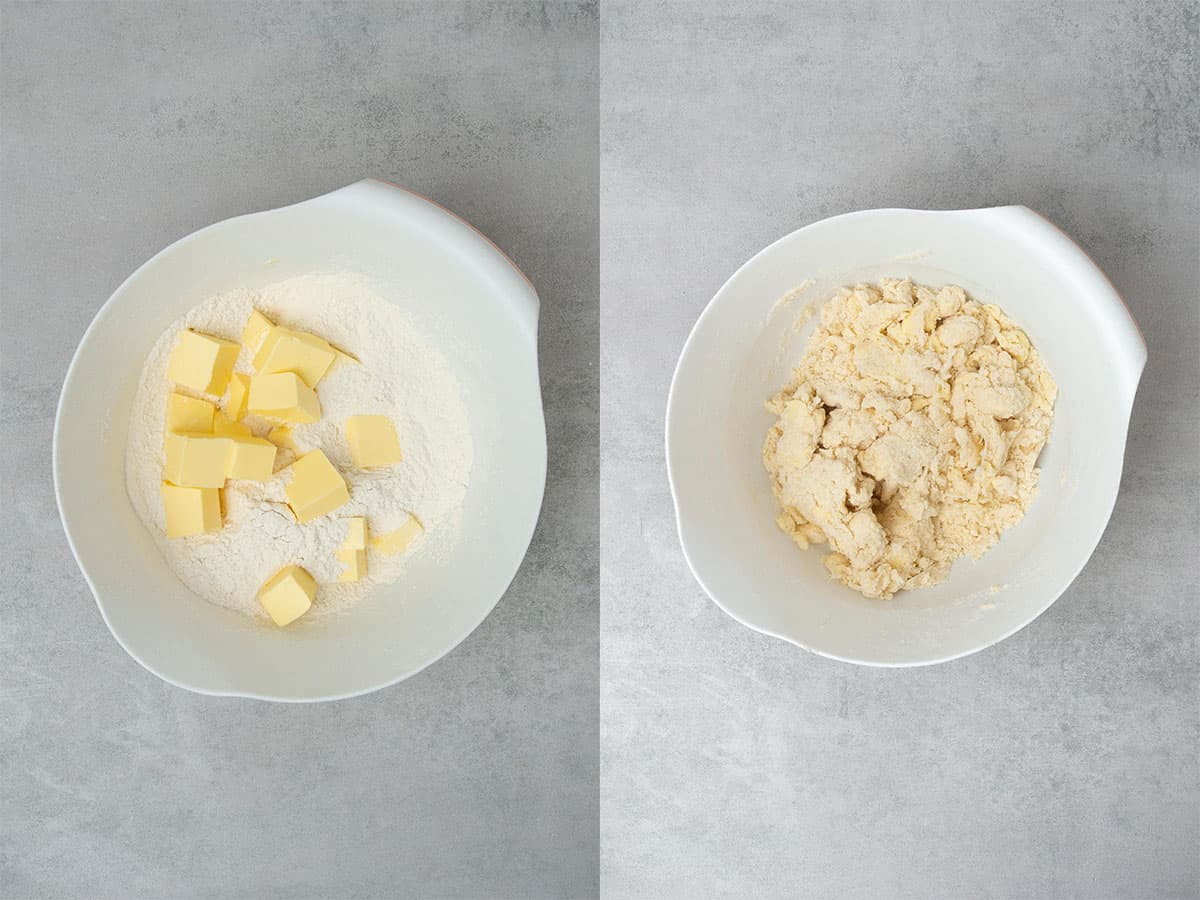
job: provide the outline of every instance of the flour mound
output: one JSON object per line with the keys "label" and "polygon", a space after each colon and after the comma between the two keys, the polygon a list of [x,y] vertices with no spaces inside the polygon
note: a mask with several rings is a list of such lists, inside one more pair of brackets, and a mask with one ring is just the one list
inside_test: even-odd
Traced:
{"label": "flour mound", "polygon": [[[185,585],[206,600],[259,618],[265,615],[256,600],[257,589],[282,565],[297,564],[309,571],[320,584],[311,617],[351,608],[377,584],[397,581],[417,555],[447,556],[456,541],[461,507],[474,461],[471,434],[457,379],[443,355],[426,346],[400,310],[377,295],[367,278],[351,273],[326,271],[280,281],[256,290],[240,288],[207,299],[167,328],[150,351],[133,404],[126,454],[126,487],[131,501],[174,572]],[[288,510],[284,490],[292,454],[279,450],[276,475],[267,482],[230,481],[223,491],[224,527],[218,532],[183,538],[167,538],[159,488],[162,476],[164,412],[172,386],[166,376],[169,356],[180,332],[187,327],[236,342],[253,308],[279,324],[314,333],[355,356],[360,363],[339,360],[316,388],[323,412],[318,423],[294,427],[291,434],[300,453],[320,447],[350,485],[350,501],[333,513],[300,526]],[[347,517],[364,515],[375,533],[398,528],[411,512],[425,526],[426,534],[405,556],[369,555],[368,576],[360,582],[338,583],[342,566],[334,554],[346,537]],[[366,472],[353,467],[344,432],[345,419],[355,414],[384,414],[395,422],[404,457],[400,465]],[[258,436],[266,436],[271,424],[248,416],[246,422]],[[243,348],[235,370],[252,374],[250,354]]]}

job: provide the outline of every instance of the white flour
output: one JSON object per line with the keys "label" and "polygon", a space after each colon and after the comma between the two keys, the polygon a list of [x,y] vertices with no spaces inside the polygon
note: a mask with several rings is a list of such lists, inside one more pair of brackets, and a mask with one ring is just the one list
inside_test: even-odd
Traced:
{"label": "white flour", "polygon": [[[237,289],[208,299],[166,329],[149,354],[133,404],[126,456],[127,493],[173,570],[187,587],[211,602],[259,617],[266,616],[256,600],[257,588],[280,567],[294,562],[308,570],[320,585],[310,617],[349,608],[379,583],[396,582],[413,556],[448,553],[457,538],[460,509],[470,477],[474,450],[457,380],[443,356],[424,345],[398,309],[375,295],[365,277],[342,273],[321,273],[284,280],[257,290]],[[279,450],[275,475],[269,482],[229,481],[224,491],[225,525],[219,532],[184,538],[167,539],[160,492],[165,403],[172,388],[166,377],[168,359],[180,331],[186,327],[237,341],[253,307],[279,324],[311,332],[359,358],[360,364],[339,360],[316,388],[323,414],[319,423],[293,427],[293,439],[301,453],[319,446],[351,486],[348,504],[305,525],[297,524],[286,505],[284,488],[293,454]],[[399,527],[411,512],[427,531],[405,556],[388,557],[369,551],[367,578],[356,583],[337,583],[342,567],[334,555],[347,533],[346,517],[362,515],[376,534]],[[387,414],[395,423],[403,454],[402,463],[385,469],[369,471],[354,469],[344,435],[344,420],[354,414]],[[244,421],[261,437],[270,429],[267,422],[250,416]],[[236,371],[253,372],[249,354],[243,349]]]}

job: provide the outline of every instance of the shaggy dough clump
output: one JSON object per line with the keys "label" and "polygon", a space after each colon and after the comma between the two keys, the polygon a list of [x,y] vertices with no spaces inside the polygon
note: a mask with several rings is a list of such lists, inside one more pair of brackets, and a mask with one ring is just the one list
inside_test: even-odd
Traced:
{"label": "shaggy dough clump", "polygon": [[832,576],[870,598],[889,598],[899,590],[935,584],[945,578],[952,563],[966,554],[978,558],[1023,516],[1037,492],[1039,470],[1035,464],[1050,432],[1057,387],[1026,335],[999,308],[969,299],[961,287],[931,288],[896,279],[839,290],[821,309],[821,320],[789,384],[766,405],[779,418],[767,435],[762,458],[782,510],[777,523],[803,548],[826,541],[833,550],[823,560]]}

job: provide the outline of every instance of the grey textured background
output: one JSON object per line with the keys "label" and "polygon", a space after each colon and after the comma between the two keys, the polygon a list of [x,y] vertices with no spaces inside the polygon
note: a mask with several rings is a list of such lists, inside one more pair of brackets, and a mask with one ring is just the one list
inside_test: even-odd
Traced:
{"label": "grey textured background", "polygon": [[[1044,3],[602,4],[601,157],[602,882],[609,897],[1195,897],[1200,890],[1197,693],[1198,370],[1198,162],[1197,3]],[[999,646],[952,664],[923,670],[877,671],[827,661],[741,627],[710,603],[692,579],[678,548],[661,447],[665,399],[677,354],[701,309],[735,268],[776,237],[833,213],[885,206],[956,208],[1021,202],[1042,211],[1081,242],[1117,284],[1146,334],[1150,356],[1134,413],[1122,493],[1101,546],[1075,585],[1039,621]]]}
{"label": "grey textured background", "polygon": [[[339,896],[590,896],[597,884],[597,343],[597,11],[592,4],[492,4],[14,4],[0,6],[2,49],[2,329],[3,552],[0,564],[0,897]],[[550,442],[550,474],[541,524],[517,581],[487,621],[451,655],[404,684],[352,701],[303,707],[202,698],[168,686],[140,668],[109,635],[64,542],[53,497],[49,450],[56,398],[73,349],[95,311],[126,275],[168,242],[224,217],[305,199],[368,175],[388,178],[437,199],[489,234],[533,278],[542,299],[541,357]]]}

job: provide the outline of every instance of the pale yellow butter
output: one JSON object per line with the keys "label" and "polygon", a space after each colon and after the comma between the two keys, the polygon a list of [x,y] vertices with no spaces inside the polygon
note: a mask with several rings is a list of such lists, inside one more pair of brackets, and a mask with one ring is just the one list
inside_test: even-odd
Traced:
{"label": "pale yellow butter", "polygon": [[251,437],[253,434],[250,428],[244,424],[234,421],[228,417],[224,411],[216,410],[212,425],[212,432],[217,435],[236,437]]}
{"label": "pale yellow butter", "polygon": [[352,517],[347,520],[348,524],[348,533],[346,538],[342,545],[343,549],[365,550],[367,542],[367,525],[365,517]]}
{"label": "pale yellow butter", "polygon": [[166,516],[166,535],[173,538],[218,531],[222,527],[219,492],[216,488],[181,487],[164,481],[160,488]]}
{"label": "pale yellow butter", "polygon": [[298,448],[293,439],[291,428],[281,425],[271,428],[268,434],[268,439],[281,449],[286,449],[293,452],[297,452]]}
{"label": "pale yellow butter", "polygon": [[330,344],[331,348],[335,354],[337,361],[347,363],[359,364],[360,360],[352,354],[334,345]]}
{"label": "pale yellow butter", "polygon": [[234,422],[240,422],[247,412],[250,379],[249,375],[234,372],[231,377],[229,388],[229,400],[225,408],[226,415]]}
{"label": "pale yellow butter", "polygon": [[181,334],[168,362],[168,378],[174,383],[188,388],[198,393],[219,396],[223,395],[227,387],[240,350],[240,344],[186,329]]}
{"label": "pale yellow butter", "polygon": [[231,446],[231,439],[225,436],[169,433],[164,440],[166,461],[164,468],[164,478],[175,485],[182,487],[197,487],[218,488],[224,485]]}
{"label": "pale yellow butter", "polygon": [[252,437],[234,437],[231,442],[231,449],[228,460],[226,474],[228,478],[261,481],[272,478],[277,447],[268,440]]}
{"label": "pale yellow butter", "polygon": [[274,325],[264,314],[257,310],[253,310],[242,333],[241,340],[242,344],[253,354],[257,353],[265,339]]}
{"label": "pale yellow butter", "polygon": [[339,582],[355,582],[361,580],[365,576],[367,567],[366,550],[343,548],[336,551],[336,558],[347,567],[339,576]]}
{"label": "pale yellow butter", "polygon": [[393,465],[401,461],[402,454],[394,424],[386,415],[356,415],[348,418],[345,429],[347,439],[355,465],[361,468],[378,468]]}
{"label": "pale yellow butter", "polygon": [[339,581],[347,582],[358,581],[366,574],[367,561],[366,556],[367,530],[365,517],[353,517],[348,520],[348,531],[347,536],[340,549],[336,553],[336,558],[346,566],[345,571],[339,576]]}
{"label": "pale yellow butter", "polygon": [[320,403],[314,391],[294,372],[251,376],[248,403],[248,412],[267,418],[308,425],[320,419]]}
{"label": "pale yellow butter", "polygon": [[310,334],[296,331],[275,325],[268,332],[254,356],[254,365],[257,372],[263,374],[291,372],[300,376],[309,387],[315,387],[327,372],[338,355],[325,340]]}
{"label": "pale yellow butter", "polygon": [[215,408],[211,402],[172,392],[168,397],[166,418],[168,431],[175,432],[207,433],[212,432]]}
{"label": "pale yellow butter", "polygon": [[291,466],[292,478],[285,488],[288,503],[298,522],[302,524],[337,509],[349,500],[349,491],[345,480],[320,449],[314,449],[297,460]]}
{"label": "pale yellow butter", "polygon": [[260,603],[278,627],[283,627],[289,625],[303,615],[311,608],[316,592],[316,582],[306,570],[296,565],[288,565],[271,577],[260,589],[257,596]]}
{"label": "pale yellow butter", "polygon": [[416,518],[410,515],[403,525],[393,531],[371,538],[371,545],[377,551],[385,555],[397,555],[406,551],[413,540],[424,533],[424,529]]}

